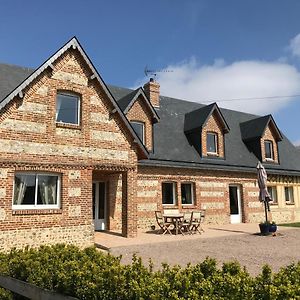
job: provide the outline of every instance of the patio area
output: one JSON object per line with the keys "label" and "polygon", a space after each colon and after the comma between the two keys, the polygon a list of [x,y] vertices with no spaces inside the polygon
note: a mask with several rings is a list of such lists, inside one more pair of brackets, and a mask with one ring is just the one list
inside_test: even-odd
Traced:
{"label": "patio area", "polygon": [[251,274],[255,274],[259,273],[263,264],[269,264],[275,272],[283,266],[300,260],[300,230],[295,228],[281,227],[278,228],[277,236],[260,236],[258,224],[231,224],[219,226],[215,225],[203,225],[205,232],[201,234],[185,235],[171,235],[167,234],[163,236],[155,231],[144,232],[140,232],[136,238],[124,238],[119,233],[105,232],[95,232],[95,243],[97,247],[104,249],[114,255],[122,255],[122,262],[126,264],[131,262],[132,255],[135,253],[142,258],[146,265],[151,257],[156,269],[164,262],[174,265],[178,264],[183,266],[189,263],[195,264],[202,261],[208,256],[217,259],[218,263],[227,261],[238,260]]}

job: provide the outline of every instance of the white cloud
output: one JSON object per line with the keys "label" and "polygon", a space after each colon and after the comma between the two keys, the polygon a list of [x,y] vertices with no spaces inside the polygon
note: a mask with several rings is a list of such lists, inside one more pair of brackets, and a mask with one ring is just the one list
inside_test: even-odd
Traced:
{"label": "white cloud", "polygon": [[[161,84],[161,94],[176,98],[186,99],[196,102],[203,103],[207,101],[214,102],[218,102],[219,106],[242,111],[259,114],[273,113],[288,104],[293,99],[289,98],[251,100],[243,101],[229,101],[225,102],[217,101],[223,99],[257,98],[298,94],[300,90],[300,74],[295,67],[286,63],[276,61],[272,62],[258,61],[254,60],[250,61],[239,61],[231,64],[227,64],[222,60],[216,60],[212,65],[200,65],[195,58],[189,59],[191,60],[168,66],[166,69],[172,70],[174,72],[158,73],[156,79]],[[146,79],[142,79],[144,84]],[[142,81],[138,82],[141,86]]]}
{"label": "white cloud", "polygon": [[292,39],[290,41],[289,47],[288,47],[292,54],[297,57],[300,57],[300,34],[297,35]]}

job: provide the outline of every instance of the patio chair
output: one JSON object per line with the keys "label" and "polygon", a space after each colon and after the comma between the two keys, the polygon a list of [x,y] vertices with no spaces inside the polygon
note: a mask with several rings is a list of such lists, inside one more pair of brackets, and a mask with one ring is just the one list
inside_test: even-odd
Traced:
{"label": "patio chair", "polygon": [[161,229],[163,235],[167,233],[172,234],[169,228],[172,224],[173,223],[165,222],[165,221],[163,216],[161,212],[162,211],[155,211],[155,214],[157,223]]}
{"label": "patio chair", "polygon": [[202,212],[201,211],[197,212],[193,212],[193,219],[191,225],[191,231],[195,232],[193,233],[195,233],[199,232],[197,233],[201,234],[201,226],[202,216],[201,218]]}
{"label": "patio chair", "polygon": [[201,218],[200,227],[200,231],[205,232],[202,226],[205,220],[206,211],[204,208],[201,212]]}
{"label": "patio chair", "polygon": [[184,213],[184,217],[183,217],[181,222],[179,224],[179,229],[183,236],[185,232],[186,233],[190,234],[191,232],[190,230],[192,226],[193,218],[193,212],[189,213]]}

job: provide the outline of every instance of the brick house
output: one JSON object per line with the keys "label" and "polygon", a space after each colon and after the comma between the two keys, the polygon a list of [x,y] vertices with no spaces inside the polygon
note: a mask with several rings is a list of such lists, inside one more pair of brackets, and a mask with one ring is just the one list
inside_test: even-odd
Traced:
{"label": "brick house", "polygon": [[158,83],[152,79],[142,88],[135,90],[106,85],[77,40],[73,38],[36,70],[0,64],[0,250],[60,242],[73,243],[84,247],[93,244],[94,230],[117,230],[127,237],[135,236],[138,230],[145,230],[155,223],[154,211],[160,209],[177,208],[182,212],[207,208],[207,222],[218,223],[258,222],[263,220],[263,210],[258,198],[258,189],[256,181],[256,163],[261,160],[269,173],[269,190],[273,198],[272,209],[273,219],[279,222],[300,221],[300,156],[297,150],[279,130],[272,116],[257,116],[220,108],[217,104],[205,105],[161,96]]}

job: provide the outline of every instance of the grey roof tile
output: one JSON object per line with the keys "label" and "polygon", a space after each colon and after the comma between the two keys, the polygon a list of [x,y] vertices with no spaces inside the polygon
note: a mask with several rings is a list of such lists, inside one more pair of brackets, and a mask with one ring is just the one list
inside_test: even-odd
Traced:
{"label": "grey roof tile", "polygon": [[117,100],[118,103],[123,112],[125,111],[125,110],[128,106],[138,91],[138,90],[138,89],[131,92],[123,97]]}
{"label": "grey roof tile", "polygon": [[194,130],[202,128],[206,123],[214,111],[218,111],[217,112],[221,119],[223,124],[223,130],[227,133],[229,130],[229,128],[226,121],[223,116],[217,104],[215,103],[211,103],[213,104],[203,106],[200,108],[192,111],[186,114],[185,113],[184,132],[187,132],[186,133]]}
{"label": "grey roof tile", "polygon": [[240,124],[242,136],[243,141],[251,140],[253,139],[262,137],[269,122],[272,122],[276,130],[278,137],[279,140],[283,139],[282,138],[281,134],[271,115],[265,115],[267,116],[258,117]]}
{"label": "grey roof tile", "polygon": [[34,72],[34,70],[30,68],[23,67],[12,65],[0,63],[0,102],[12,91],[19,85],[29,76]]}

